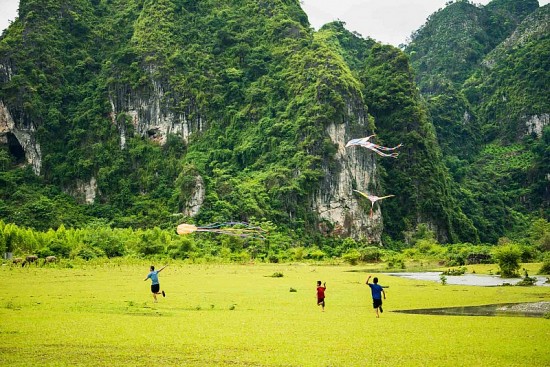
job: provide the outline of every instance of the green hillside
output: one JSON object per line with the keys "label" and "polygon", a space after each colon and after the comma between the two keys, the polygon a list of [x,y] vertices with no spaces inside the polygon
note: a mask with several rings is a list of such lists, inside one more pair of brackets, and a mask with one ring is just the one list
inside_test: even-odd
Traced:
{"label": "green hillside", "polygon": [[538,1],[504,1],[494,0],[483,8],[464,1],[459,1],[432,15],[424,27],[419,30],[406,50],[416,71],[417,79],[428,105],[447,164],[456,182],[456,196],[462,204],[462,210],[473,222],[483,242],[495,242],[502,236],[521,237],[531,221],[541,217],[548,219],[550,202],[548,192],[548,145],[549,95],[550,45],[548,41],[549,6],[538,8]]}
{"label": "green hillside", "polygon": [[[475,230],[453,201],[432,126],[417,94],[406,56],[399,50],[378,45],[339,29],[351,44],[340,44],[329,30],[312,31],[298,1],[251,1],[239,2],[164,0],[72,1],[22,1],[19,17],[4,34],[0,42],[1,99],[7,120],[4,134],[1,202],[2,220],[41,229],[63,225],[80,226],[98,218],[115,227],[170,228],[183,221],[201,224],[236,220],[257,223],[270,220],[283,233],[299,242],[327,244],[350,237],[366,243],[401,240],[420,223],[427,223],[443,241],[476,240]],[[376,164],[378,158],[365,151],[339,151],[348,139],[366,136],[376,131],[379,142],[396,145],[402,142],[406,148],[399,159]],[[369,207],[351,189],[375,192],[392,191],[398,198],[383,211],[383,221],[377,204],[375,217],[368,218]]]}
{"label": "green hillside", "polygon": [[[432,15],[404,51],[358,36],[336,21],[314,32],[297,0],[260,1],[124,0],[94,1],[22,0],[18,19],[0,37],[0,220],[39,230],[96,226],[150,230],[157,227],[171,231],[181,222],[200,224],[241,221],[270,227],[268,246],[305,246],[322,249],[327,254],[347,249],[346,244],[400,246],[427,228],[442,242],[497,242],[502,236],[521,236],[523,228],[540,218],[548,219],[548,127],[548,73],[547,6],[539,9],[536,1],[495,0],[483,8],[461,0]],[[343,147],[349,139],[376,134],[375,142],[389,147],[403,143],[398,159],[380,157],[365,149]],[[396,196],[373,206],[352,190]]]}

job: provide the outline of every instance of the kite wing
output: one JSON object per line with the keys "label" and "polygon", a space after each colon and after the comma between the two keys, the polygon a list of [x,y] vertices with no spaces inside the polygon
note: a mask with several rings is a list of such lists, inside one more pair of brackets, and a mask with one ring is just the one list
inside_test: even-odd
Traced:
{"label": "kite wing", "polygon": [[347,147],[348,147],[356,145],[361,145],[361,140],[363,139],[353,139],[349,141],[348,141],[346,145],[344,146]]}
{"label": "kite wing", "polygon": [[[369,139],[376,135],[372,135],[364,138],[353,139],[347,142],[348,143],[344,146],[347,147],[357,145],[359,146],[363,146],[369,142]],[[371,142],[370,144],[372,144]]]}
{"label": "kite wing", "polygon": [[361,195],[366,198],[372,202],[372,196],[359,191],[354,189],[353,191]]}
{"label": "kite wing", "polygon": [[186,224],[185,223],[178,225],[176,231],[179,235],[189,234],[197,231],[198,228],[195,226],[190,224]]}
{"label": "kite wing", "polygon": [[391,197],[393,197],[396,195],[386,195],[388,196],[378,197],[377,200],[380,200]]}
{"label": "kite wing", "polygon": [[374,204],[376,201],[391,197],[396,196],[394,195],[389,195],[381,197],[380,197],[373,195],[366,194],[357,190],[352,190],[360,194],[369,200],[370,200],[371,204],[370,215],[371,218],[373,215],[373,208]]}

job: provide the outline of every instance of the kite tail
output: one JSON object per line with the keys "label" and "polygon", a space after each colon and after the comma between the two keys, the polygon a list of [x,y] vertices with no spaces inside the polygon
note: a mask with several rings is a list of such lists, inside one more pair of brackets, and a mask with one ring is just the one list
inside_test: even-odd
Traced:
{"label": "kite tail", "polygon": [[398,154],[399,153],[392,153],[390,154],[384,153],[376,149],[372,149],[372,151],[373,151],[379,155],[385,157],[392,157],[396,158]]}
{"label": "kite tail", "polygon": [[397,149],[401,147],[403,145],[401,144],[397,145],[399,146],[392,147],[388,147],[376,145],[376,149],[382,150],[385,151],[392,151]]}

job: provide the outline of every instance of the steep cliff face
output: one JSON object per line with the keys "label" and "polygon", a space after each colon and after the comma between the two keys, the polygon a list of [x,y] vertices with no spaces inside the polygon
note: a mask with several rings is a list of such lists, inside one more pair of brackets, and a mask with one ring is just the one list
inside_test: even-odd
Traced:
{"label": "steep cliff face", "polygon": [[36,137],[36,128],[33,123],[28,124],[18,123],[13,119],[11,113],[0,99],[0,142],[8,145],[11,153],[19,160],[23,160],[32,166],[33,170],[37,175],[40,174],[41,168],[41,149]]}
{"label": "steep cliff face", "polygon": [[527,134],[532,135],[532,134],[539,138],[542,137],[544,127],[550,125],[550,113],[545,113],[545,114],[529,116],[530,117],[524,116],[525,124],[527,130]]}
{"label": "steep cliff face", "polygon": [[74,190],[69,191],[75,198],[81,202],[88,204],[93,204],[96,198],[97,194],[97,180],[93,176],[88,182],[80,181],[80,180],[76,182]]}
{"label": "steep cliff face", "polygon": [[[351,139],[356,137],[352,136],[348,123],[332,123],[326,128],[326,132],[336,147],[333,164],[323,164],[324,175],[319,190],[314,192],[312,197],[314,210],[318,213],[320,218],[326,220],[331,226],[331,230],[321,227],[320,231],[339,236],[351,237],[357,240],[365,239],[370,243],[380,243],[383,225],[380,207],[377,205],[372,216],[369,216],[369,203],[365,203],[363,198],[353,193],[353,189],[365,192],[376,186],[376,161],[373,154],[362,148],[352,147],[345,148],[345,144]],[[359,124],[366,125],[362,115],[359,119]]]}
{"label": "steep cliff face", "polygon": [[[0,97],[0,143],[8,145],[10,153],[16,158],[18,162],[25,162],[31,165],[35,174],[40,174],[41,168],[41,162],[42,158],[40,145],[37,141],[36,136],[36,127],[32,120],[23,118],[24,114],[21,114],[21,118],[14,120],[11,112],[2,99]],[[13,78],[13,71],[8,60],[4,59],[0,63],[0,84],[8,83]]]}
{"label": "steep cliff face", "polygon": [[[171,88],[151,76],[150,83],[150,88],[134,90],[127,86],[121,86],[114,90],[110,91],[109,100],[112,110],[111,116],[119,131],[121,148],[125,148],[127,139],[132,136],[125,123],[117,123],[117,117],[122,115],[128,116],[133,127],[132,132],[138,135],[152,140],[162,145],[165,144],[169,134],[174,134],[179,136],[187,143],[191,134],[203,130],[206,123],[198,110],[179,113],[175,112],[174,105],[167,101],[166,92],[171,92]],[[197,117],[190,118],[190,113]]]}

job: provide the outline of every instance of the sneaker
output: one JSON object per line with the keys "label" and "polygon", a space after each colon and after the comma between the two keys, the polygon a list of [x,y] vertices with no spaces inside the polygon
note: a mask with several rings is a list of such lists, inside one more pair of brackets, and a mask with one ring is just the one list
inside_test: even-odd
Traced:
{"label": "sneaker", "polygon": [[379,309],[382,314],[383,312],[382,305],[381,307],[380,305]]}
{"label": "sneaker", "polygon": [[163,297],[165,297],[165,292],[163,290],[162,293]]}

